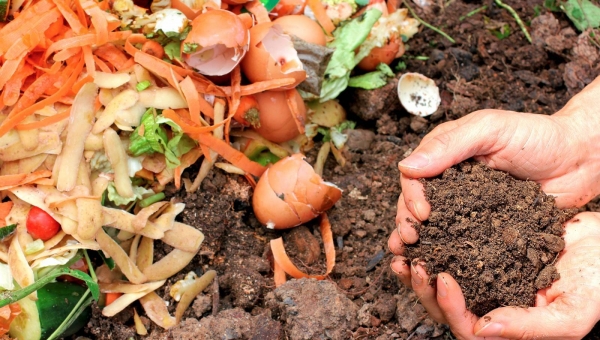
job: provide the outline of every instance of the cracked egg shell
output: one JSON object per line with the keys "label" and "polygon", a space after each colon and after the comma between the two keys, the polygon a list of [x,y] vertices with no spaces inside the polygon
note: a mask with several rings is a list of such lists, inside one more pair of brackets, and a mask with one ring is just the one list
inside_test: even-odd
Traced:
{"label": "cracked egg shell", "polygon": [[[181,44],[182,57],[186,64],[193,68],[200,73],[209,76],[220,76],[228,74],[239,64],[246,54],[250,40],[250,35],[249,31],[240,18],[230,11],[217,9],[219,10],[211,10],[201,14],[192,21],[192,28],[187,37]],[[195,50],[190,53],[183,52],[196,45]]]}
{"label": "cracked egg shell", "polygon": [[304,15],[287,15],[277,18],[274,22],[282,27],[284,33],[295,36],[307,42],[322,46],[326,46],[326,37],[324,32],[320,25],[315,21]]}
{"label": "cracked egg shell", "polygon": [[294,78],[295,82],[288,86],[279,88],[278,90],[286,90],[294,88],[301,82],[306,79],[306,73],[294,47],[290,36],[284,33],[281,26],[272,22],[266,22],[256,25],[250,29],[250,44],[248,52],[241,62],[242,70],[247,78],[252,82],[256,82],[286,78]]}
{"label": "cracked egg shell", "polygon": [[259,180],[254,191],[252,203],[255,215],[260,222],[271,229],[288,229],[310,221],[332,207],[341,197],[342,191],[334,185],[323,180],[305,160],[303,154],[295,154],[279,161],[265,171]]}
{"label": "cracked egg shell", "polygon": [[441,103],[441,98],[439,93],[439,89],[433,80],[419,73],[405,73],[399,78],[397,90],[400,101],[404,108],[410,113],[418,116],[425,117],[435,113]]}
{"label": "cracked egg shell", "polygon": [[[284,91],[276,91],[272,90],[255,94],[254,97],[257,100],[259,109],[259,127],[255,129],[259,134],[268,140],[277,143],[285,142],[294,138],[300,134],[296,122],[292,116],[292,112],[290,108]],[[294,89],[294,93],[293,98],[299,111],[300,119],[306,121],[306,107],[298,91]]]}

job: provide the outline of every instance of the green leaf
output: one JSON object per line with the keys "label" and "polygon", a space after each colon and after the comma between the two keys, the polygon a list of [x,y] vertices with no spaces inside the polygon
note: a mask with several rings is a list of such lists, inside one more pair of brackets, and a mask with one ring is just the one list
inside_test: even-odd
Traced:
{"label": "green leaf", "polygon": [[600,27],[600,7],[596,6],[589,0],[567,0],[561,7],[565,13],[573,23],[578,30],[583,31],[589,28],[596,28]]}
{"label": "green leaf", "polygon": [[355,87],[370,90],[382,87],[387,84],[387,78],[395,75],[391,69],[387,64],[381,63],[377,66],[377,71],[375,71],[358,76],[352,77],[349,80],[348,87]]}
{"label": "green leaf", "polygon": [[[142,117],[140,125],[134,131],[130,136],[130,143],[129,150],[135,158],[136,157],[145,154],[151,154],[155,152],[164,153],[164,146],[167,142],[167,135],[166,130],[157,123],[153,113],[154,109],[151,108],[146,111]],[[141,133],[143,130],[143,136]]]}
{"label": "green leaf", "polygon": [[116,205],[121,206],[126,205],[132,202],[142,199],[143,196],[148,194],[152,195],[155,194],[153,190],[149,189],[139,186],[132,186],[133,190],[133,196],[129,197],[124,197],[119,194],[116,189],[113,182],[109,182],[108,187],[107,185],[108,199]]}
{"label": "green leaf", "polygon": [[400,72],[406,70],[407,66],[405,62],[403,61],[399,61],[397,65],[394,67],[395,71]]}
{"label": "green leaf", "polygon": [[115,268],[115,263],[113,259],[111,258],[107,258],[102,251],[99,251],[97,252],[102,259],[103,261],[111,271]]}
{"label": "green leaf", "polygon": [[386,75],[379,71],[374,71],[358,76],[352,77],[349,79],[348,86],[351,87],[360,88],[370,90],[382,87],[387,84],[387,79]]}
{"label": "green leaf", "polygon": [[165,53],[168,57],[170,60],[179,59],[181,54],[180,50],[180,46],[181,46],[180,42],[171,42],[164,46]]}
{"label": "green leaf", "polygon": [[356,4],[359,6],[365,6],[369,4],[369,0],[356,0]]}
{"label": "green leaf", "polygon": [[328,128],[322,127],[318,127],[316,131],[322,135],[323,135],[323,142],[327,142],[331,141],[330,129]]}
{"label": "green leaf", "polygon": [[0,228],[0,241],[13,234],[16,229],[17,225],[16,224],[13,224]]}
{"label": "green leaf", "polygon": [[94,299],[93,296],[88,296],[91,290],[87,290],[82,296],[76,305],[68,316],[54,332],[49,336],[47,340],[51,340],[58,339],[79,317],[85,311],[87,307],[91,305]]}
{"label": "green leaf", "polygon": [[[188,136],[184,134],[183,130],[173,121],[158,114],[154,114],[153,109],[149,109],[142,117],[140,126],[130,135],[130,145],[129,150],[135,158],[143,154],[152,154],[156,152],[164,154],[165,156],[168,168],[172,169],[180,165],[180,157],[192,149],[197,145],[195,141]],[[168,134],[165,126],[170,127],[172,138],[168,140]],[[143,131],[143,135],[140,135],[141,131]]]}
{"label": "green leaf", "polygon": [[557,12],[562,11],[557,3],[557,0],[544,0],[544,8],[545,8],[553,12]]}
{"label": "green leaf", "polygon": [[190,54],[196,52],[196,51],[199,46],[198,44],[194,43],[185,43],[183,47],[183,53]]}
{"label": "green leaf", "polygon": [[490,33],[496,37],[501,40],[507,38],[510,34],[510,27],[507,23],[500,28],[501,29],[494,30],[490,30]]}
{"label": "green leaf", "polygon": [[264,166],[266,166],[269,164],[274,164],[281,159],[269,151],[264,151],[251,158],[250,159]]}
{"label": "green leaf", "polygon": [[350,129],[354,129],[356,126],[356,122],[347,120],[345,121],[344,121],[335,127],[339,132],[343,132],[345,130]]}
{"label": "green leaf", "polygon": [[140,82],[136,85],[136,89],[139,93],[140,92],[146,89],[150,86],[151,86],[151,82],[149,80],[145,80],[145,81]]}
{"label": "green leaf", "polygon": [[[335,49],[325,71],[320,97],[321,102],[336,98],[348,85],[350,77],[350,73],[360,60],[357,57],[354,51],[363,43],[369,34],[373,26],[382,15],[380,11],[376,9],[370,9],[363,14],[351,20],[339,27],[334,31],[335,39],[327,46]],[[361,53],[368,53],[371,51],[361,51]]]}

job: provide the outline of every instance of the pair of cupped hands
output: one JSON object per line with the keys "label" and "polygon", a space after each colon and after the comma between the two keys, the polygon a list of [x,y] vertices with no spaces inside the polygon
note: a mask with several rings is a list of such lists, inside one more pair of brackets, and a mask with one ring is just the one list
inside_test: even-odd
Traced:
{"label": "pair of cupped hands", "polygon": [[446,169],[471,157],[496,169],[506,171],[518,178],[538,181],[546,194],[555,196],[558,208],[580,207],[600,193],[600,81],[599,77],[580,93],[572,98],[562,110],[550,116],[494,110],[477,111],[457,120],[441,124],[426,136],[410,156],[399,163],[401,190],[396,221],[397,228],[391,235],[387,244],[394,256],[390,267],[403,283],[414,290],[422,304],[434,320],[448,324],[457,339],[582,339],[600,319],[600,213],[584,212],[577,215],[565,224],[565,247],[555,264],[561,278],[548,287],[537,292],[535,308],[501,307],[480,318],[468,311],[459,284],[447,273],[438,274],[435,286],[430,284],[428,274],[418,261],[407,262],[403,255],[404,245],[418,242],[418,235],[410,220],[426,221],[432,208],[425,198],[422,184],[416,179],[437,176]]}

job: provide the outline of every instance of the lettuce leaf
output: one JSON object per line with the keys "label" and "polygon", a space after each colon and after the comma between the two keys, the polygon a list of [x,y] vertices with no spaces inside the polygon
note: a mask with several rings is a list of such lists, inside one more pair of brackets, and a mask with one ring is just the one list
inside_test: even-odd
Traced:
{"label": "lettuce leaf", "polygon": [[[146,154],[152,154],[157,152],[165,155],[168,169],[172,169],[180,165],[180,157],[196,146],[196,142],[186,135],[178,125],[173,121],[158,114],[154,114],[154,109],[149,109],[142,117],[140,125],[134,131],[130,136],[130,143],[129,150],[134,157]],[[171,133],[171,137],[169,140],[169,134],[165,126],[169,126]]]}
{"label": "lettuce leaf", "polygon": [[139,200],[145,195],[151,195],[155,194],[153,190],[149,189],[139,186],[133,186],[133,190],[134,194],[132,197],[124,197],[118,194],[113,182],[109,182],[107,189],[107,198],[111,201],[116,205],[120,206],[122,205],[126,205],[134,201]]}
{"label": "lettuce leaf", "polygon": [[358,63],[355,59],[355,51],[365,40],[368,36],[373,26],[382,15],[380,11],[376,9],[370,9],[363,14],[339,27],[334,32],[335,39],[327,46],[335,49],[325,72],[320,97],[321,102],[336,98],[348,85],[351,71]]}
{"label": "lettuce leaf", "polygon": [[388,65],[382,63],[377,66],[377,70],[372,72],[350,78],[349,81],[348,86],[370,90],[385,86],[387,83],[387,77],[393,77],[394,73]]}

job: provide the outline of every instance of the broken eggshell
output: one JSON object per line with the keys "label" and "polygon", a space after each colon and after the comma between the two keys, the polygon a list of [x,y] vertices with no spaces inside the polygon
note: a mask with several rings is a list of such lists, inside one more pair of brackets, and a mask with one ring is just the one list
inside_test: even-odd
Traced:
{"label": "broken eggshell", "polygon": [[181,48],[183,59],[187,65],[193,68],[199,73],[210,76],[221,76],[230,73],[241,61],[247,53],[250,37],[249,31],[240,18],[230,11],[222,10],[211,10],[200,15],[192,21],[192,28],[187,37],[182,43]]}
{"label": "broken eggshell", "polygon": [[439,89],[433,80],[419,73],[405,73],[399,79],[397,88],[400,101],[404,108],[410,113],[418,116],[425,117],[434,113],[438,108],[441,102],[441,98],[439,93]]}
{"label": "broken eggshell", "polygon": [[271,229],[285,229],[294,227],[313,219],[329,209],[341,198],[342,191],[336,185],[324,181],[305,160],[303,154],[295,154],[279,161],[265,171],[259,180],[254,191],[252,204],[257,220]]}
{"label": "broken eggshell", "polygon": [[290,36],[284,33],[281,26],[272,22],[267,22],[256,25],[250,29],[250,46],[247,54],[241,63],[242,69],[247,78],[252,82],[258,82],[276,79],[289,78],[294,78],[295,82],[288,86],[278,88],[277,90],[286,90],[294,88],[301,82],[306,79],[306,73],[295,49]]}

